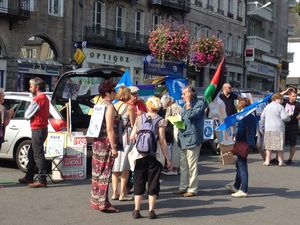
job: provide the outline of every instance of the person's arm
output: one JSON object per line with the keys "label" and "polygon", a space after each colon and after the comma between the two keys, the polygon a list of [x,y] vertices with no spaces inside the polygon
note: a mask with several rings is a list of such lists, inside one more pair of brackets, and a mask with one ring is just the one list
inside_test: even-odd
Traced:
{"label": "person's arm", "polygon": [[134,126],[136,117],[135,112],[132,106],[130,104],[127,109],[127,113],[129,117],[130,125],[132,127]]}
{"label": "person's arm", "polygon": [[199,102],[198,102],[192,107],[190,102],[190,104],[186,103],[186,111],[185,109],[182,113],[182,117],[189,119],[198,118],[202,116],[204,112],[204,109],[205,105],[203,101]]}
{"label": "person's arm", "polygon": [[112,148],[111,153],[112,151],[112,155],[115,159],[118,155],[117,146],[115,135],[116,135],[114,131],[114,124],[115,114],[116,112],[113,105],[112,104],[108,106],[105,115],[107,130],[107,132],[108,138]]}
{"label": "person's arm", "polygon": [[285,111],[284,107],[281,105],[279,106],[281,106],[280,109],[280,115],[281,119],[285,122],[289,122],[291,120],[290,115],[289,117]]}
{"label": "person's arm", "polygon": [[238,141],[242,139],[242,138],[245,134],[244,135],[245,131],[245,121],[243,118],[242,120],[238,122],[238,127],[236,135],[236,141]]}
{"label": "person's arm", "polygon": [[164,126],[160,126],[159,129],[159,141],[161,148],[163,154],[166,160],[168,169],[172,169],[172,163],[170,159],[169,158],[168,153],[166,140],[165,135],[165,128]]}
{"label": "person's arm", "polygon": [[294,89],[290,87],[285,90],[279,93],[283,96],[284,95],[285,95],[288,91]]}
{"label": "person's arm", "polygon": [[32,101],[29,106],[25,112],[24,117],[26,120],[30,120],[36,113],[39,109],[40,108],[37,102],[33,101]]}
{"label": "person's arm", "polygon": [[138,121],[140,118],[141,117],[137,117],[135,120],[135,122],[132,130],[130,136],[130,141],[133,145],[135,143],[136,139],[137,129],[137,125]]}

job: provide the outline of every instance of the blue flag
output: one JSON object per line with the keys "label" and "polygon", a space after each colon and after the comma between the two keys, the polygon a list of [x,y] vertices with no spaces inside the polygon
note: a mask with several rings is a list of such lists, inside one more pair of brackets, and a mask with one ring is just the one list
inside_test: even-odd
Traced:
{"label": "blue flag", "polygon": [[181,97],[182,93],[182,91],[187,85],[187,79],[182,77],[168,76],[167,78],[166,76],[165,82],[170,96],[174,98],[179,105],[183,105],[183,101]]}
{"label": "blue flag", "polygon": [[121,86],[126,86],[128,87],[133,85],[131,79],[130,74],[128,69],[126,69],[126,70],[121,78],[117,84],[115,88],[116,93]]}
{"label": "blue flag", "polygon": [[229,116],[224,119],[224,123],[217,127],[215,130],[220,130],[218,131],[225,130],[236,123],[241,120],[248,115],[257,109],[258,105],[268,102],[272,95],[273,94],[269,95],[263,99],[248,106],[243,109],[243,110],[239,112]]}

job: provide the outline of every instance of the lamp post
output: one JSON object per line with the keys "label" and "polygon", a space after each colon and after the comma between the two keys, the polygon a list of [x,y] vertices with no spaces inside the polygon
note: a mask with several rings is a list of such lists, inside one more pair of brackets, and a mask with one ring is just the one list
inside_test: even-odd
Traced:
{"label": "lamp post", "polygon": [[[244,84],[245,88],[247,88],[247,77],[248,79],[247,72],[248,72],[246,64],[246,52],[247,42],[248,32],[249,24],[251,17],[255,14],[260,10],[267,7],[273,3],[270,1],[269,1],[263,5],[259,7],[252,11],[254,12],[248,17],[247,14],[247,2],[249,1],[246,1],[246,5],[245,9],[246,15],[245,13],[246,17],[245,27],[244,36],[244,79],[245,77]],[[257,8],[258,3],[258,1],[255,1],[254,4],[256,5]],[[255,58],[255,55],[252,56]],[[254,54],[255,54],[254,50],[253,53]]]}

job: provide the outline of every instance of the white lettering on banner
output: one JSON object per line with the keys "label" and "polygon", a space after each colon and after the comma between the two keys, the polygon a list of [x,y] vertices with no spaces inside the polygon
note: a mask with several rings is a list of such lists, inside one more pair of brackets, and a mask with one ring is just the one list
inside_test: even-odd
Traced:
{"label": "white lettering on banner", "polygon": [[98,49],[84,48],[83,51],[84,53],[87,57],[84,62],[88,65],[90,63],[101,64],[116,65],[130,67],[142,68],[143,66],[143,56],[128,54],[117,52],[107,51]]}
{"label": "white lettering on banner", "polygon": [[270,66],[268,65],[255,62],[252,62],[249,64],[248,71],[257,73],[270,76],[274,77],[275,75],[275,67]]}

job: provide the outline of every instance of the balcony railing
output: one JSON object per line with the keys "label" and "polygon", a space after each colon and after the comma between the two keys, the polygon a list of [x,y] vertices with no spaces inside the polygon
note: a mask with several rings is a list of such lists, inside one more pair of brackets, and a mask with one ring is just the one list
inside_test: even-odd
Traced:
{"label": "balcony railing", "polygon": [[8,17],[12,19],[28,19],[30,16],[30,4],[29,0],[5,0],[0,2],[0,17]]}
{"label": "balcony railing", "polygon": [[147,43],[149,36],[140,34],[138,33],[132,33],[114,30],[96,26],[92,27],[86,27],[85,32],[85,40],[95,45],[100,46],[99,45],[107,47],[111,47],[119,49],[125,49],[132,50],[141,51],[145,52],[150,50],[149,49]]}
{"label": "balcony railing", "polygon": [[258,36],[249,36],[247,37],[246,48],[254,48],[262,51],[267,53],[271,53],[271,41],[268,40]]}
{"label": "balcony railing", "polygon": [[260,3],[252,2],[248,2],[247,5],[247,16],[255,17],[259,19],[262,19],[268,21],[273,21],[272,13],[272,9],[268,7],[262,8],[260,7],[264,6]]}
{"label": "balcony railing", "polygon": [[169,8],[174,9],[181,11],[183,11],[187,13],[191,11],[191,1],[189,0],[150,0],[150,3],[153,5],[160,5],[160,6]]}

